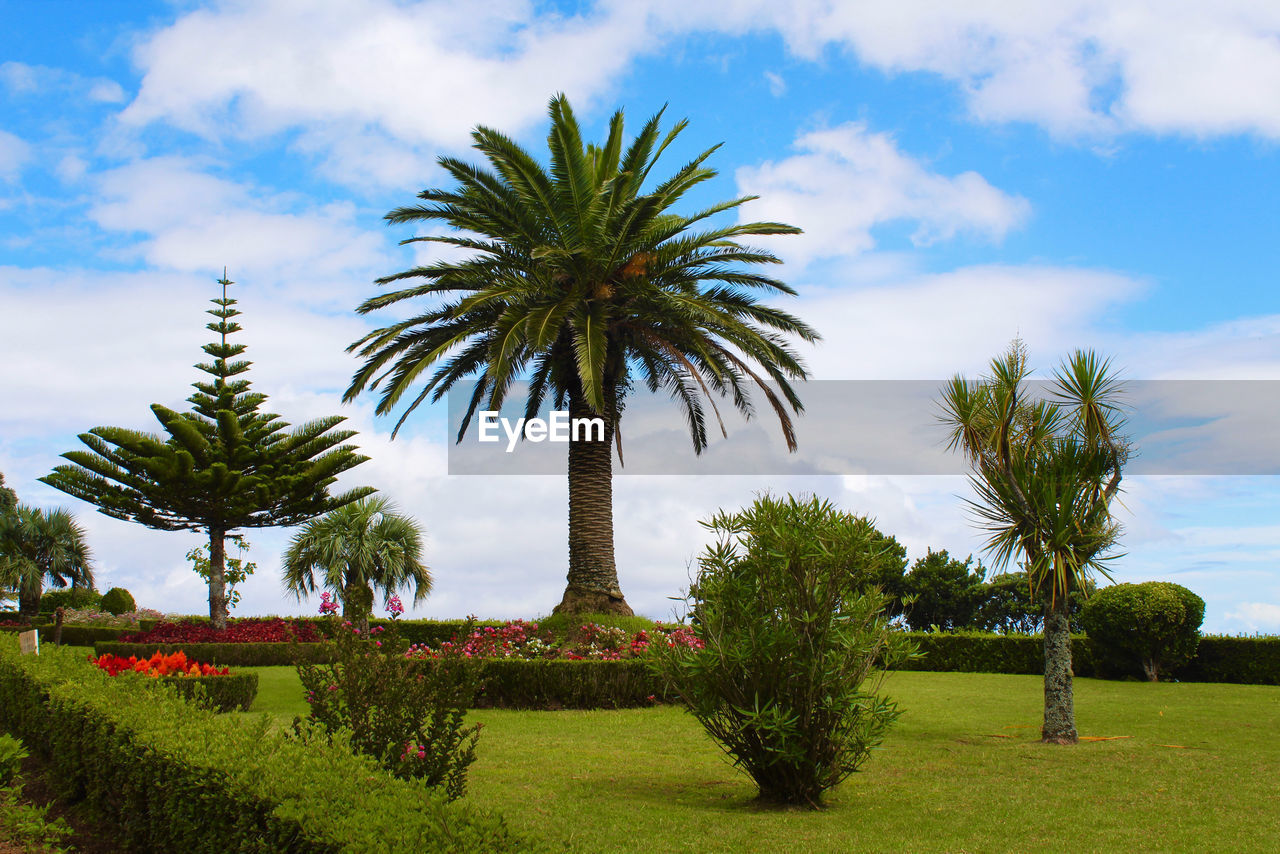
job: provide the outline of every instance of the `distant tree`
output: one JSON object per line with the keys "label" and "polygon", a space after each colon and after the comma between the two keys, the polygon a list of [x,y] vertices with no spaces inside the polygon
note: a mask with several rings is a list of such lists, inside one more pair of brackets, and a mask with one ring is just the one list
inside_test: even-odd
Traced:
{"label": "distant tree", "polygon": [[300,599],[320,586],[332,591],[343,607],[344,616],[367,630],[376,588],[388,599],[403,587],[413,585],[415,604],[425,598],[431,589],[432,579],[422,559],[422,531],[413,519],[397,514],[389,501],[381,497],[365,499],[345,506],[307,523],[296,533],[283,557],[285,586]]}
{"label": "distant tree", "polygon": [[250,361],[231,361],[245,351],[245,345],[228,343],[228,337],[241,329],[224,274],[221,297],[212,300],[216,308],[207,312],[217,319],[206,327],[220,337],[202,348],[214,361],[195,366],[214,379],[194,383],[193,410],[182,414],[155,403],[151,408],[167,436],[113,427],[98,427],[79,437],[89,450],[63,454],[72,464],[57,466],[42,482],[96,505],[102,514],[163,530],[199,530],[209,533],[209,607],[212,626],[224,629],[228,615],[225,570],[225,537],[237,528],[292,526],[372,493],[367,486],[332,497],[327,491],[339,474],[368,459],[342,443],[356,432],[332,429],[346,419],[336,416],[318,419],[293,430],[277,415],[260,410],[268,396],[250,391],[250,381],[235,378],[249,370]]}
{"label": "distant tree", "polygon": [[18,500],[15,492],[5,485],[4,476],[0,471],[0,516],[4,516],[13,510],[17,506]]}
{"label": "distant tree", "polygon": [[[982,601],[974,616],[973,627],[983,631],[1003,633],[1034,634],[1042,631],[1044,612],[1043,604],[1033,596],[1025,572],[1008,572],[996,575],[984,585]],[[1070,632],[1078,634],[1083,631],[1080,618],[1083,607],[1096,588],[1096,583],[1088,578],[1081,589],[1071,589],[1068,598],[1068,615]]]}
{"label": "distant tree", "polygon": [[946,549],[936,552],[929,550],[926,556],[918,559],[903,580],[904,592],[912,601],[905,606],[905,619],[913,630],[927,630],[934,626],[946,631],[973,626],[986,592],[984,583],[985,571],[980,563],[971,570],[972,556],[960,561],[950,557]]}
{"label": "distant tree", "polygon": [[15,509],[0,518],[0,586],[17,591],[21,616],[29,620],[39,614],[40,601],[45,581],[58,589],[69,586],[91,589],[94,584],[91,556],[83,530],[68,511],[61,509],[50,511],[18,504]]}
{"label": "distant tree", "polygon": [[978,498],[970,503],[988,536],[987,547],[998,570],[1020,556],[1030,591],[1043,605],[1045,664],[1043,742],[1074,745],[1078,740],[1074,717],[1069,616],[1070,591],[1082,588],[1093,570],[1101,570],[1109,549],[1116,543],[1121,529],[1110,511],[1130,449],[1119,433],[1118,385],[1106,361],[1079,350],[1056,372],[1052,400],[1028,399],[1025,381],[1029,372],[1025,348],[1017,341],[1008,352],[992,361],[990,376],[974,384],[959,376],[953,378],[942,399],[945,421],[951,428],[950,448],[962,450],[974,473],[970,479]]}

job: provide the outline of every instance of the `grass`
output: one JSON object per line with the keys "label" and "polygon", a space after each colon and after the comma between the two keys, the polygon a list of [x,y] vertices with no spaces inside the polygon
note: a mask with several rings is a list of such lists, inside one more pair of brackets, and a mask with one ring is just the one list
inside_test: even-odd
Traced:
{"label": "grass", "polygon": [[[673,707],[605,712],[547,712],[475,711],[474,718],[486,725],[469,778],[468,800],[501,813],[515,829],[588,851],[982,851],[1272,851],[1280,834],[1276,776],[1280,763],[1280,687],[1076,680],[1077,724],[1082,736],[1106,738],[1066,748],[1038,744],[1042,681],[1036,676],[914,672],[894,674],[887,686],[906,712],[870,763],[830,794],[828,808],[820,812],[759,808],[749,779],[733,770],[691,717]],[[305,710],[292,668],[260,668],[260,693],[252,712],[269,712],[286,722]]]}

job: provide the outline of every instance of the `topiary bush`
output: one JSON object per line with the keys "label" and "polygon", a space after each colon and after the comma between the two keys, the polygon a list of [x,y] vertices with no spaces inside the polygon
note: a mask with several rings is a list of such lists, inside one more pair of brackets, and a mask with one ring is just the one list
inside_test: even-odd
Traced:
{"label": "topiary bush", "polygon": [[1081,616],[1082,625],[1093,642],[1101,664],[1121,675],[1140,673],[1150,681],[1158,681],[1160,676],[1189,661],[1195,656],[1200,637],[1199,629],[1204,617],[1204,601],[1189,589],[1170,582],[1147,582],[1139,584],[1119,584],[1099,590],[1086,604]]}
{"label": "topiary bush", "polygon": [[117,587],[112,587],[102,597],[98,605],[104,610],[114,615],[119,615],[136,610],[136,604],[132,595],[125,589]]}
{"label": "topiary bush", "polygon": [[765,495],[743,512],[719,515],[703,525],[718,534],[718,542],[703,553],[689,596],[697,644],[656,644],[651,653],[657,675],[756,784],[762,801],[818,807],[824,792],[858,769],[900,713],[893,702],[877,693],[885,671],[910,657],[914,648],[902,633],[891,630],[885,611],[887,597],[864,584],[879,552],[872,525],[821,500],[779,499]]}

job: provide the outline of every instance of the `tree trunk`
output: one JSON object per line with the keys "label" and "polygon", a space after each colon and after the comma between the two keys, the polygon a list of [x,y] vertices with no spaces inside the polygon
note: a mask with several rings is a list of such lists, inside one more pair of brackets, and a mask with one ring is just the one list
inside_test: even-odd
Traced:
{"label": "tree trunk", "polygon": [[212,627],[216,630],[222,630],[226,628],[228,613],[226,591],[225,564],[225,530],[211,526],[209,530],[210,540],[209,602],[209,614]]}
{"label": "tree trunk", "polygon": [[371,586],[349,581],[343,591],[343,615],[346,620],[356,624],[363,634],[367,634],[369,630],[369,622],[373,600],[373,592]]}
{"label": "tree trunk", "polygon": [[[566,589],[561,603],[554,609],[554,613],[600,613],[634,615],[619,587],[614,552],[612,508],[612,444],[614,437],[613,417],[605,416],[604,440],[598,440],[595,432],[583,431],[575,441],[571,432],[568,454],[569,509],[569,566]],[[569,395],[569,419],[600,417],[587,406],[580,392],[575,389]]]}
{"label": "tree trunk", "polygon": [[38,579],[34,584],[20,584],[18,599],[20,616],[23,621],[29,623],[39,615],[39,607],[42,594],[42,587]]}
{"label": "tree trunk", "polygon": [[1044,717],[1041,742],[1057,744],[1075,744],[1079,741],[1074,719],[1072,657],[1068,603],[1064,595],[1054,604],[1045,603],[1043,639],[1045,665],[1044,680]]}

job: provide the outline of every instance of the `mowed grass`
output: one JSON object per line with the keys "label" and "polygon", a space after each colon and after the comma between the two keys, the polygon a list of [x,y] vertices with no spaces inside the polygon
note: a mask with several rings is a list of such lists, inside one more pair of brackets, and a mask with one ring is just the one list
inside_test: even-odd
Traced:
{"label": "mowed grass", "polygon": [[[1206,684],[1156,684],[1076,680],[1077,723],[1082,736],[1102,739],[1067,748],[1038,744],[1043,682],[1036,676],[941,673],[898,673],[886,685],[905,712],[883,745],[861,771],[834,790],[822,812],[758,807],[749,779],[734,770],[692,717],[675,707],[601,712],[522,712],[487,710],[472,713],[485,727],[469,777],[468,800],[501,813],[514,828],[583,851],[922,851],[1276,851],[1280,842],[1280,687]],[[253,711],[281,716],[283,723],[305,710],[292,668],[260,668],[260,694]]]}

